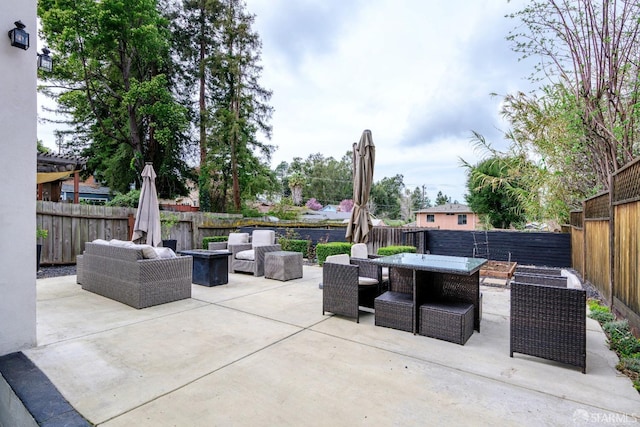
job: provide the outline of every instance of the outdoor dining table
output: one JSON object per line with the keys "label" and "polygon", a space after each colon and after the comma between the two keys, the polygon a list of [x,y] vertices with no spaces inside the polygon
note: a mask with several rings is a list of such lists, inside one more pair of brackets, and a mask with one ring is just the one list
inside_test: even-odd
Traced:
{"label": "outdoor dining table", "polygon": [[[413,334],[417,333],[417,314],[421,303],[426,302],[447,300],[462,302],[467,302],[474,305],[474,329],[480,332],[480,279],[479,275],[480,269],[489,260],[482,258],[474,258],[428,254],[402,253],[373,259],[369,261],[391,269],[404,269],[412,274],[413,314]],[[390,289],[393,289],[393,274],[390,270]]]}

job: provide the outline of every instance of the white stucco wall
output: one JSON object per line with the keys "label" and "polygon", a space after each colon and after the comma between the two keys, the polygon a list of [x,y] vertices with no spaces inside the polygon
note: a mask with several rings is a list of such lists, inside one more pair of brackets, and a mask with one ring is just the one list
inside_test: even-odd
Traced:
{"label": "white stucco wall", "polygon": [[[36,345],[36,245],[35,228],[37,109],[36,89],[37,83],[36,62],[37,56],[36,0],[0,1],[0,300],[0,356]],[[18,19],[26,25],[25,30],[30,33],[31,47],[26,51],[11,46],[7,35]]]}

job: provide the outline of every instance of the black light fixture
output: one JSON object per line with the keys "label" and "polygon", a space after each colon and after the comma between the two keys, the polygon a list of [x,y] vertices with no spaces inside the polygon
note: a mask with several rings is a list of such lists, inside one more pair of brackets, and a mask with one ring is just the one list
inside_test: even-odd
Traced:
{"label": "black light fixture", "polygon": [[38,58],[38,68],[44,71],[51,72],[52,72],[53,68],[53,61],[51,57],[49,55],[50,51],[48,48],[44,47],[42,50],[43,54],[37,54]]}
{"label": "black light fixture", "polygon": [[29,34],[24,30],[25,26],[20,20],[13,23],[16,27],[8,32],[9,37],[11,40],[11,45],[25,50],[29,49]]}

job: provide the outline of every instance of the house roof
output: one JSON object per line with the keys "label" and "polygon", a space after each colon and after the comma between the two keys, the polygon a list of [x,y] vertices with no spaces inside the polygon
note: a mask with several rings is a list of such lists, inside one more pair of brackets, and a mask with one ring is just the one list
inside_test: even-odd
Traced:
{"label": "house roof", "polygon": [[37,184],[55,181],[66,178],[67,177],[76,171],[84,169],[86,164],[86,159],[80,157],[76,157],[64,155],[57,155],[49,153],[43,153],[37,152]]}
{"label": "house roof", "polygon": [[[91,194],[104,195],[108,196],[110,193],[109,187],[88,185],[84,184],[79,184],[79,193],[86,194]],[[62,192],[74,193],[74,188],[73,184],[69,184],[63,183],[62,186]]]}
{"label": "house roof", "polygon": [[456,203],[448,203],[436,206],[420,210],[415,213],[433,213],[431,214],[440,213],[474,213],[467,205]]}

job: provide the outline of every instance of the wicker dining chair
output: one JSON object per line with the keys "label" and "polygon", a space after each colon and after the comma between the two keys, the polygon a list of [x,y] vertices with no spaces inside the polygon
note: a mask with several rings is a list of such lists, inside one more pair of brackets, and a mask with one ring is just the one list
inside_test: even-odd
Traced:
{"label": "wicker dining chair", "polygon": [[511,282],[510,357],[515,353],[525,354],[576,366],[582,368],[582,372],[586,373],[586,294],[585,290],[540,284]]}
{"label": "wicker dining chair", "polygon": [[323,316],[327,311],[335,314],[355,318],[359,324],[360,306],[373,308],[375,298],[380,294],[379,267],[372,263],[350,258],[348,254],[327,256],[323,266]]}

